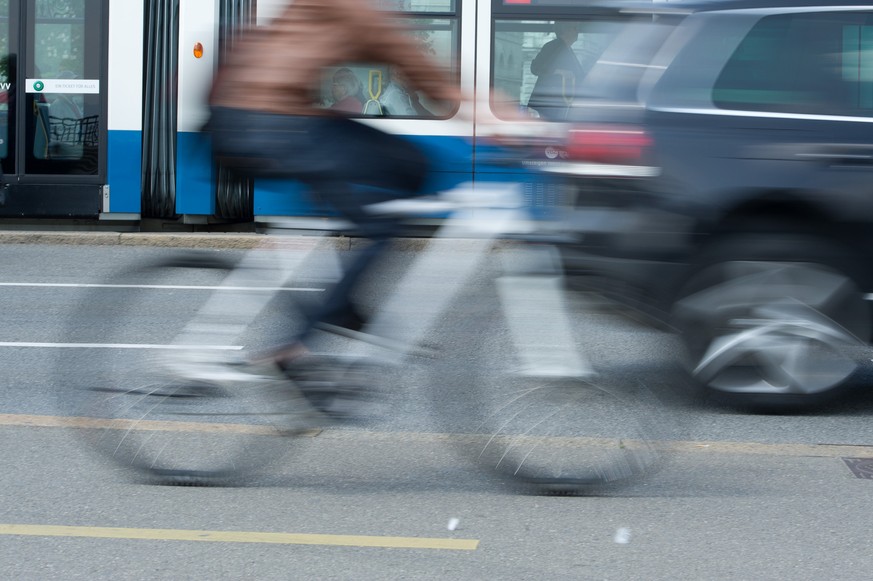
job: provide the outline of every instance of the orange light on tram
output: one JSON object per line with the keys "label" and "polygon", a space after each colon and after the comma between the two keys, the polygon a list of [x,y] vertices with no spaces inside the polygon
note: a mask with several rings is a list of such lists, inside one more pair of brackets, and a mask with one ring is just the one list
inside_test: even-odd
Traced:
{"label": "orange light on tram", "polygon": [[203,45],[199,42],[197,42],[194,46],[193,50],[193,54],[195,58],[199,59],[203,57],[204,51]]}

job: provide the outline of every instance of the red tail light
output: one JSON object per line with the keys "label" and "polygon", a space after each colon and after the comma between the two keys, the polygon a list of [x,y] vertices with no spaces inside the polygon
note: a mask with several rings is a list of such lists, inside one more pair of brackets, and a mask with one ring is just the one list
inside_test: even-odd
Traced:
{"label": "red tail light", "polygon": [[632,164],[642,162],[648,149],[652,146],[653,142],[651,138],[642,128],[631,126],[577,126],[569,131],[567,146],[568,157],[572,160],[616,164]]}

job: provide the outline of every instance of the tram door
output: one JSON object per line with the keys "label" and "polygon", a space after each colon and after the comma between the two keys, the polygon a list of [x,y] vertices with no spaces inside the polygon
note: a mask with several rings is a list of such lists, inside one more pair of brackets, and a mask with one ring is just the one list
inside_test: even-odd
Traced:
{"label": "tram door", "polygon": [[100,209],[105,178],[106,108],[105,89],[107,0],[0,0],[0,163],[3,173],[0,195],[0,217],[96,217]]}

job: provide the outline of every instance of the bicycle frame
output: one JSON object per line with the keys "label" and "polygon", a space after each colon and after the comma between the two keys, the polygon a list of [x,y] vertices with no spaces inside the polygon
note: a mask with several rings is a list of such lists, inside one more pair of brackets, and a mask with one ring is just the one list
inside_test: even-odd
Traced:
{"label": "bicycle frame", "polygon": [[[498,240],[510,234],[524,234],[535,230],[524,207],[519,185],[510,183],[463,185],[435,197],[389,201],[371,206],[370,212],[406,216],[450,212],[426,248],[418,256],[389,297],[379,307],[366,330],[370,340],[357,342],[351,355],[365,356],[378,355],[384,362],[399,364],[416,351],[437,318],[443,314]],[[573,342],[564,293],[563,276],[555,247],[523,244],[518,247],[500,249],[503,275],[497,281],[502,311],[507,320],[516,352],[521,362],[519,373],[530,376],[583,378],[594,375],[594,369]],[[209,347],[243,348],[235,344],[248,322],[258,315],[276,292],[281,292],[319,244],[320,237],[312,237],[297,244],[304,247],[302,252],[267,252],[257,249],[248,253],[188,324],[175,341],[180,345],[196,345],[204,348],[177,354],[176,363],[188,368],[186,375],[192,377],[192,362],[216,361]],[[459,240],[464,240],[464,249],[459,252],[448,246]],[[209,372],[198,365],[197,377],[204,380]],[[252,292],[252,282],[258,283],[261,292]],[[439,273],[439,285],[433,284],[434,273]]]}

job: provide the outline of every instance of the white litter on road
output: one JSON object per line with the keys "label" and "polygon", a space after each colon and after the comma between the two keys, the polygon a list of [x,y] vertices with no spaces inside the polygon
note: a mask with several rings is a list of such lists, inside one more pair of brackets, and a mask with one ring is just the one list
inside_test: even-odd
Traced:
{"label": "white litter on road", "polygon": [[631,535],[629,528],[619,528],[616,532],[613,539],[615,543],[622,544],[629,544]]}

